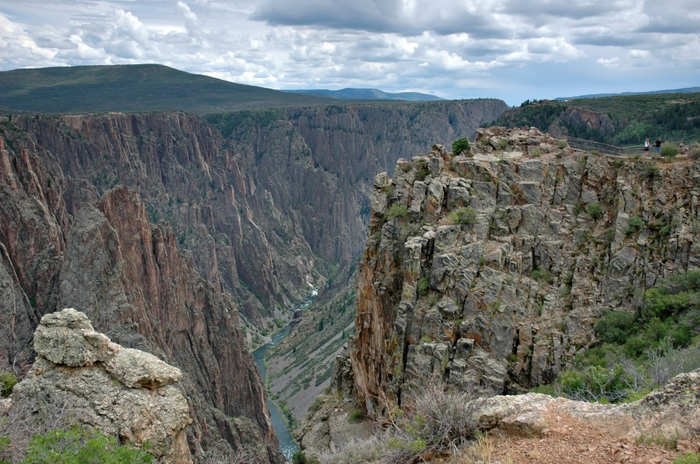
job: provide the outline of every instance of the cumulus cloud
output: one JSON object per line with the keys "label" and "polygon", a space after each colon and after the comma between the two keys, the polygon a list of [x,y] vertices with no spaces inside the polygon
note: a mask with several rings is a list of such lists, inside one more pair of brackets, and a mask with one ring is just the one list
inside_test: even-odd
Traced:
{"label": "cumulus cloud", "polygon": [[55,53],[54,51],[45,49],[39,46],[31,36],[20,26],[14,23],[0,12],[0,69],[12,69],[16,67],[33,67],[48,66],[52,64]]}
{"label": "cumulus cloud", "polygon": [[619,63],[619,59],[618,57],[615,57],[611,58],[600,58],[596,60],[597,63],[605,67],[613,69],[618,67]]}
{"label": "cumulus cloud", "polygon": [[[581,93],[606,92],[632,85],[651,86],[647,89],[696,85],[700,58],[700,37],[696,25],[700,19],[700,0],[669,0],[662,2],[640,0],[532,0],[526,3],[519,0],[356,0],[347,3],[327,0],[235,0],[142,0],[27,0],[0,3],[0,70],[20,67],[109,63],[158,62],[185,70],[244,83],[280,88],[343,87],[375,87],[390,91],[415,90],[431,91],[445,97],[492,96],[505,98],[520,93],[515,102],[558,95],[535,95],[542,91],[553,92],[561,86],[581,85]],[[674,73],[657,72],[654,63],[673,62]],[[640,66],[650,68],[638,85],[634,80]],[[608,87],[600,89],[586,88],[595,85]]]}

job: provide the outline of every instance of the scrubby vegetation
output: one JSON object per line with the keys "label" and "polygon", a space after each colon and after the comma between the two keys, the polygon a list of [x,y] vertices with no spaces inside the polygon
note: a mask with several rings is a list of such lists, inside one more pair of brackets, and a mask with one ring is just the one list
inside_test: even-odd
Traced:
{"label": "scrubby vegetation", "polygon": [[[154,457],[145,451],[135,448],[130,445],[119,445],[114,437],[108,436],[94,429],[75,425],[67,429],[54,429],[31,437],[27,447],[26,454],[21,460],[15,461],[24,464],[86,464],[90,463],[111,464],[144,464],[154,462]],[[0,437],[0,464],[9,464],[11,453],[12,442],[10,437]]]}
{"label": "scrubby vegetation", "polygon": [[660,154],[665,158],[672,158],[676,156],[679,152],[679,148],[676,144],[667,143],[662,145]]}
{"label": "scrubby vegetation", "polygon": [[388,415],[387,420],[389,425],[384,434],[375,435],[372,439],[348,443],[339,449],[324,453],[319,456],[320,463],[348,464],[360,462],[374,462],[380,460],[398,464],[405,463],[422,462],[426,457],[438,455],[459,449],[474,439],[477,432],[476,424],[477,413],[480,403],[473,394],[462,392],[445,392],[441,386],[436,385],[425,389],[411,404],[400,409],[387,404]]}
{"label": "scrubby vegetation", "polygon": [[0,397],[7,398],[12,392],[12,390],[16,384],[18,380],[14,373],[10,372],[2,372],[0,375]]}
{"label": "scrubby vegetation", "polygon": [[449,216],[450,223],[458,225],[465,225],[463,226],[471,227],[476,224],[477,217],[477,213],[472,207],[468,206],[452,211]]}
{"label": "scrubby vegetation", "polygon": [[594,326],[598,345],[586,351],[577,361],[573,367],[562,372],[552,385],[533,389],[540,392],[571,397],[577,399],[612,402],[637,399],[652,389],[662,386],[675,375],[700,368],[700,271],[691,271],[686,274],[678,275],[645,292],[642,306],[635,312],[613,311],[604,314]]}

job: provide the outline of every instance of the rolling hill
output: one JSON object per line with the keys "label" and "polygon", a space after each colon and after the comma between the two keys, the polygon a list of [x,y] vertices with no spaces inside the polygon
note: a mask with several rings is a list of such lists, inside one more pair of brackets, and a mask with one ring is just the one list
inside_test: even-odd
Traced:
{"label": "rolling hill", "polygon": [[69,113],[139,112],[158,111],[183,111],[195,113],[207,113],[239,110],[321,105],[338,101],[318,96],[293,94],[260,87],[238,84],[210,77],[183,72],[166,66],[153,64],[135,65],[89,66],[28,69],[0,72],[0,110],[18,112]]}

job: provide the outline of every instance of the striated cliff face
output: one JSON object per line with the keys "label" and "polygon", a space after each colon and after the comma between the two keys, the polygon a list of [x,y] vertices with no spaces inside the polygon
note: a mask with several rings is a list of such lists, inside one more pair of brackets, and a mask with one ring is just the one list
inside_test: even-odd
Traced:
{"label": "striated cliff face", "polygon": [[355,395],[371,415],[381,411],[383,395],[400,402],[423,386],[438,380],[463,390],[475,385],[484,394],[514,393],[551,380],[581,349],[593,342],[593,323],[607,309],[632,307],[640,292],[667,276],[700,267],[700,163],[687,160],[665,163],[649,160],[613,159],[577,151],[535,129],[512,130],[495,128],[479,131],[472,157],[456,156],[437,146],[428,155],[398,161],[392,180],[384,173],[375,177],[370,235],[359,272],[356,338],[349,344]]}
{"label": "striated cliff face", "polygon": [[[458,102],[325,108],[291,110],[246,118],[236,114],[224,116],[227,139],[199,117],[182,114],[112,114],[95,116],[15,117],[2,123],[10,133],[29,138],[36,147],[47,151],[67,188],[73,191],[78,182],[98,197],[119,183],[136,190],[146,206],[150,222],[170,224],[181,247],[189,250],[199,273],[216,287],[233,295],[247,321],[259,327],[270,326],[273,317],[282,317],[276,309],[305,300],[311,288],[323,284],[330,271],[328,263],[346,262],[355,258],[362,250],[368,217],[372,178],[378,172],[392,168],[397,157],[424,152],[435,139],[447,143],[457,137],[473,133],[481,123],[495,119],[507,106],[497,99]],[[70,199],[55,197],[46,201],[63,201],[72,215]]]}
{"label": "striated cliff face", "polygon": [[66,177],[54,156],[20,133],[6,132],[0,140],[0,231],[2,258],[0,269],[0,290],[2,297],[0,316],[2,362],[20,369],[32,360],[32,333],[42,315],[61,307],[78,307],[89,316],[96,328],[121,345],[149,351],[184,370],[183,382],[194,423],[189,430],[190,447],[199,455],[205,449],[239,450],[253,446],[263,462],[284,462],[269,422],[262,383],[252,358],[246,350],[235,306],[229,297],[221,293],[196,272],[192,263],[178,250],[176,237],[168,226],[152,226],[147,217],[146,207],[135,190],[120,186],[99,197],[95,187],[85,180]]}

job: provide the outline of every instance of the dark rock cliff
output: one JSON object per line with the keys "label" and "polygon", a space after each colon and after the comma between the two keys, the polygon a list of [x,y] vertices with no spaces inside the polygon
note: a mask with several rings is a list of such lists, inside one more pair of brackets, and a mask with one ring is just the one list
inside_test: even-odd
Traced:
{"label": "dark rock cliff", "polygon": [[190,445],[198,456],[203,449],[239,450],[252,447],[263,462],[283,462],[268,416],[262,383],[251,356],[246,350],[236,310],[231,299],[200,277],[189,260],[178,250],[176,237],[167,226],[152,226],[137,192],[127,187],[115,187],[100,198],[92,184],[65,176],[55,157],[21,133],[6,131],[0,139],[0,231],[2,258],[0,269],[0,290],[2,297],[0,316],[0,351],[6,364],[20,368],[33,358],[31,334],[42,315],[67,306],[80,308],[91,318],[96,329],[107,334],[117,343],[151,352],[184,370],[183,382],[194,423],[189,430]]}
{"label": "dark rock cliff", "polygon": [[370,235],[359,272],[356,336],[350,343],[354,391],[363,407],[373,414],[381,412],[383,396],[400,402],[431,382],[442,382],[462,390],[476,386],[484,394],[516,393],[551,380],[585,347],[594,342],[593,323],[606,309],[631,308],[640,292],[667,276],[700,268],[700,163],[688,159],[666,164],[651,160],[613,159],[577,151],[535,129],[510,131],[494,128],[479,131],[473,157],[455,156],[438,147],[426,155],[398,161],[393,179],[382,173],[375,178]]}

